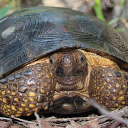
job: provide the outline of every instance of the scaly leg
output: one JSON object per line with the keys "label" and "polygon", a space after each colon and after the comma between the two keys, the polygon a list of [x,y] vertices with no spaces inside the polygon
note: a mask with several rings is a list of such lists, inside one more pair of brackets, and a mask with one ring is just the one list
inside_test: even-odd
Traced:
{"label": "scaly leg", "polygon": [[28,116],[32,114],[36,111],[36,112],[40,110],[40,109],[47,110],[52,100],[52,98],[54,94],[55,83],[54,82],[54,75],[50,64],[46,63],[38,63],[36,64],[24,67],[15,72],[9,76],[0,80],[0,112],[4,114],[3,115],[9,116],[13,115],[17,117],[22,116]]}
{"label": "scaly leg", "polygon": [[98,102],[100,104],[104,106],[109,110],[113,110],[117,108],[122,108],[128,105],[128,73],[122,70],[114,69],[110,67],[96,67],[91,73],[89,87],[89,92],[90,98],[92,98]]}

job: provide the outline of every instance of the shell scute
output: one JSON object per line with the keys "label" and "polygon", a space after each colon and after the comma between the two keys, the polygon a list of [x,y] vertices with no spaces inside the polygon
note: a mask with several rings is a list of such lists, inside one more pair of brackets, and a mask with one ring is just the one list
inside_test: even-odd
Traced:
{"label": "shell scute", "polygon": [[52,7],[39,7],[35,8],[25,9],[18,11],[6,16],[0,20],[0,75],[1,77],[5,74],[29,62],[30,61],[38,59],[40,57],[57,50],[65,48],[80,48],[96,50],[100,52],[106,53],[122,60],[125,62],[128,62],[127,53],[128,55],[128,46],[117,32],[104,22],[92,16],[84,14],[80,12],[69,9],[58,8]]}

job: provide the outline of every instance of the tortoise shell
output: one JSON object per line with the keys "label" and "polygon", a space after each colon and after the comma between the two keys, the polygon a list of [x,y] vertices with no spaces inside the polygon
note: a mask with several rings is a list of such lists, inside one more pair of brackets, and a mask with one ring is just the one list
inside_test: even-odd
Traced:
{"label": "tortoise shell", "polygon": [[[23,10],[15,12],[0,19],[0,74],[1,78],[5,73],[5,75],[11,71],[12,71],[20,66],[37,59],[49,53],[54,52],[59,49],[72,48],[80,48],[88,50],[93,50],[98,53],[104,55],[102,54],[109,55],[114,57],[119,58],[123,63],[128,62],[128,46],[117,32],[105,22],[98,19],[92,16],[80,12],[65,8],[47,7],[37,7],[35,8],[23,9]],[[122,63],[119,60],[117,63]],[[125,67],[124,65],[121,67]]]}

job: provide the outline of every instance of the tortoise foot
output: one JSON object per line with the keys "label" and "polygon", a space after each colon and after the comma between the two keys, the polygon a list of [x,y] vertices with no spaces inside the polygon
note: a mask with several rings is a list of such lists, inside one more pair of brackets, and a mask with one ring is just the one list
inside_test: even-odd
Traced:
{"label": "tortoise foot", "polygon": [[89,93],[90,97],[97,101],[100,104],[104,106],[109,110],[113,110],[117,108],[122,108],[127,105],[128,105],[128,88],[127,84],[128,80],[128,73],[124,71],[116,69],[114,69],[110,67],[96,67],[91,73],[89,87]]}
{"label": "tortoise foot", "polygon": [[52,99],[54,92],[54,81],[53,76],[52,69],[50,64],[44,64],[38,63],[34,65],[27,66],[5,78],[1,80],[0,81],[0,112],[7,116],[9,116],[13,115],[17,117],[22,116],[28,116],[35,112],[35,111],[39,111],[41,109],[47,110]]}

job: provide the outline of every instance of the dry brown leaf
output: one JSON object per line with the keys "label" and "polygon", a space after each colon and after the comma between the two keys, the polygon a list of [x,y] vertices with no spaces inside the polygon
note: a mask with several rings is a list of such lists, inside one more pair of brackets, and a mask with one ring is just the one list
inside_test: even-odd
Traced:
{"label": "dry brown leaf", "polygon": [[53,128],[52,125],[50,125],[47,121],[46,123],[42,117],[40,120],[42,128]]}
{"label": "dry brown leaf", "polygon": [[9,128],[19,128],[19,125],[13,125]]}
{"label": "dry brown leaf", "polygon": [[81,125],[74,121],[70,121],[72,126],[75,128],[77,128],[81,127]]}
{"label": "dry brown leaf", "polygon": [[66,128],[74,128],[70,125],[67,125]]}
{"label": "dry brown leaf", "polygon": [[97,120],[93,120],[91,121],[90,121],[83,125],[81,128],[98,128],[99,121]]}
{"label": "dry brown leaf", "polygon": [[28,123],[27,128],[40,128],[35,124],[29,124]]}
{"label": "dry brown leaf", "polygon": [[4,121],[0,121],[0,128],[9,128],[10,124],[13,122],[10,121],[6,122]]}
{"label": "dry brown leaf", "polygon": [[66,128],[81,128],[81,125],[74,121],[70,121],[71,124],[66,126]]}

